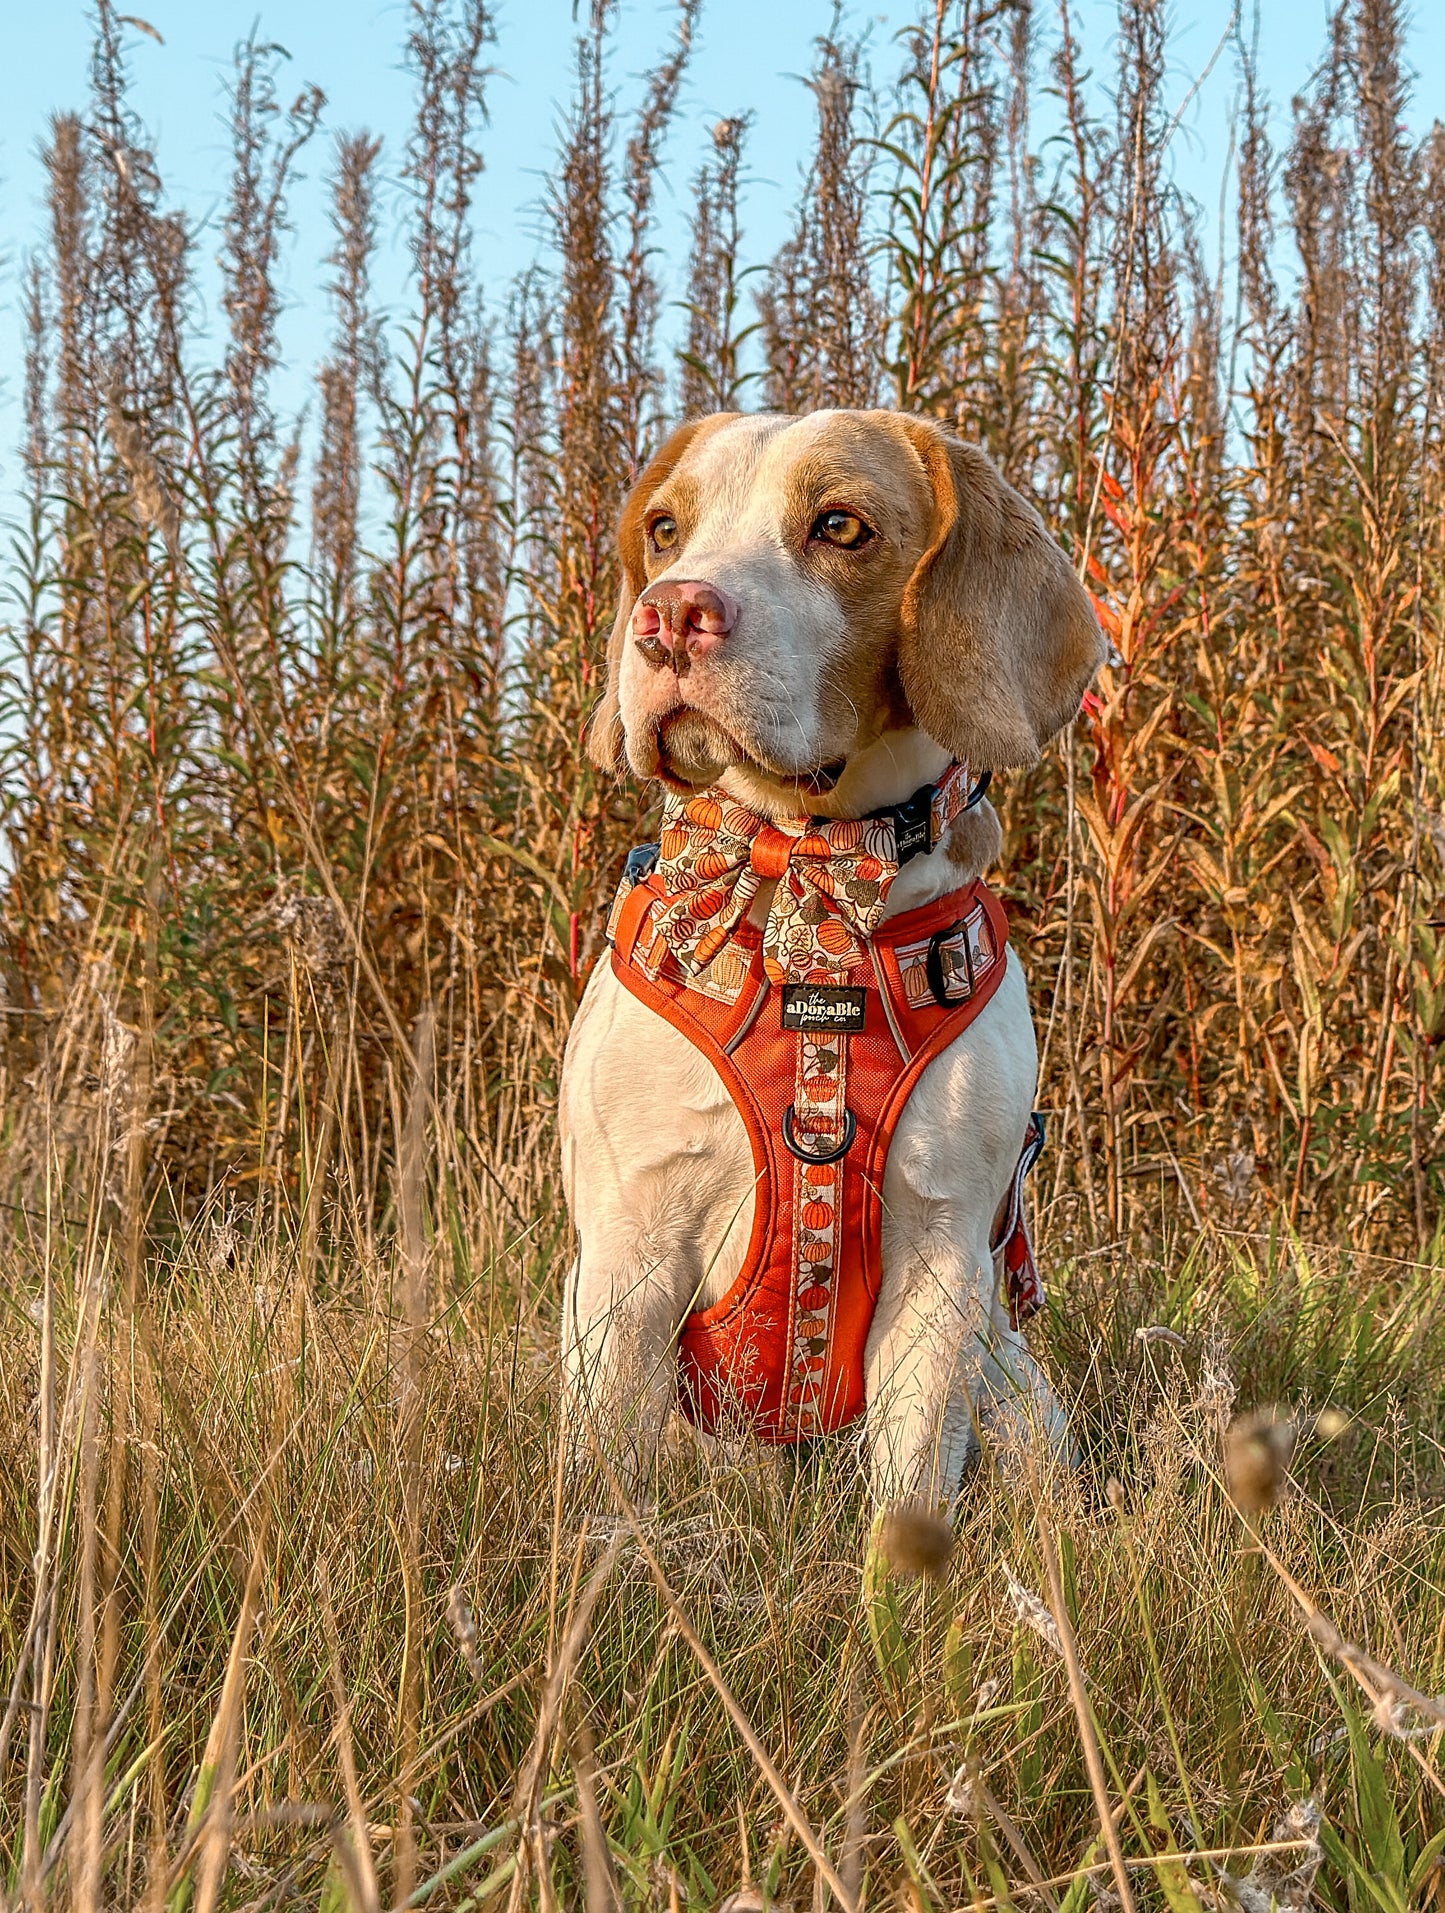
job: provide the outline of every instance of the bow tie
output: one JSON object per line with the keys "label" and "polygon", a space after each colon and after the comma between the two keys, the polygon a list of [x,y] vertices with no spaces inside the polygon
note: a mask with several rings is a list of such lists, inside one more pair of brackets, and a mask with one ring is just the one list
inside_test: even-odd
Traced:
{"label": "bow tie", "polygon": [[975,799],[967,769],[955,763],[932,788],[907,804],[860,819],[810,819],[774,824],[717,789],[686,799],[670,797],[665,807],[658,868],[665,894],[651,921],[687,974],[705,969],[745,919],[762,885],[775,884],[763,933],[763,964],[770,981],[835,981],[863,962],[900,866],[915,851],[932,847],[952,820]]}

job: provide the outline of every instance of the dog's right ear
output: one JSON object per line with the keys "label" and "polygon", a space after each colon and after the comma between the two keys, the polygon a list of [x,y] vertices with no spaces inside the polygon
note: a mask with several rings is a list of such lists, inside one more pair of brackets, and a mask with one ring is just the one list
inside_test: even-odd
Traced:
{"label": "dog's right ear", "polygon": [[636,599],[645,586],[644,523],[647,505],[705,425],[710,428],[731,414],[718,414],[706,419],[689,421],[679,426],[653,456],[637,480],[624,503],[620,519],[618,541],[620,566],[618,606],[606,653],[606,686],[588,728],[586,747],[591,760],[601,769],[619,776],[626,768],[625,737],[620,704],[621,667]]}

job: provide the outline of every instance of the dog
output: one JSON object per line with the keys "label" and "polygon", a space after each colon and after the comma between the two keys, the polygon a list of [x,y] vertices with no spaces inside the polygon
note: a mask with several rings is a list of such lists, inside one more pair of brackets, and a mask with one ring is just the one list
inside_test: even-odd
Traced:
{"label": "dog", "polygon": [[597,765],[666,787],[661,859],[633,857],[612,914],[613,954],[591,974],[568,1040],[559,1097],[564,1187],[578,1242],[564,1303],[563,1374],[574,1424],[586,1417],[632,1471],[647,1468],[675,1403],[706,1428],[740,1425],[787,1442],[861,1420],[875,1498],[948,1502],[987,1424],[1028,1423],[1061,1455],[1069,1444],[1064,1416],[1018,1325],[1017,1289],[1034,1275],[1018,1196],[1034,1133],[1037,1052],[1023,972],[981,878],[1003,847],[987,775],[1036,762],[1046,742],[1073,718],[1106,650],[1089,596],[1043,522],[982,451],[931,420],[890,412],[829,410],[805,416],[718,414],[677,428],[636,481],[620,518],[621,593],[588,748]]}

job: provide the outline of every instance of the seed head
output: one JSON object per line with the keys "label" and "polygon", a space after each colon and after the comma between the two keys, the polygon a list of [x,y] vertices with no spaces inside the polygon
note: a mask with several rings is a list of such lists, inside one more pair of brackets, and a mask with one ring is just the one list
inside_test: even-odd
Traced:
{"label": "seed head", "polygon": [[144,527],[157,531],[172,551],[178,547],[180,524],[179,513],[167,489],[141,426],[124,408],[122,387],[117,373],[112,379],[107,391],[108,420],[112,441],[129,478],[137,516]]}
{"label": "seed head", "polygon": [[332,1003],[350,977],[351,947],[344,921],[329,898],[306,894],[283,878],[270,911],[271,921],[284,932],[319,997]]}
{"label": "seed head", "polygon": [[1001,1560],[1001,1565],[1010,1601],[1019,1620],[1035,1632],[1056,1655],[1063,1656],[1063,1647],[1057,1622],[1044,1601],[1020,1580],[1007,1560]]}
{"label": "seed head", "polygon": [[467,1667],[474,1679],[481,1679],[482,1665],[478,1647],[478,1632],[473,1612],[458,1582],[451,1588],[448,1599],[448,1618]]}
{"label": "seed head", "polygon": [[978,1814],[980,1804],[975,1783],[975,1769],[973,1763],[966,1763],[958,1768],[951,1781],[945,1797],[945,1809],[958,1817],[972,1818]]}
{"label": "seed head", "polygon": [[904,1504],[890,1511],[880,1533],[880,1547],[892,1571],[904,1576],[937,1579],[944,1573],[954,1548],[954,1535],[948,1523],[935,1514],[915,1504]]}
{"label": "seed head", "polygon": [[131,1072],[138,1041],[137,1032],[119,1020],[108,997],[97,988],[94,992],[101,1011],[102,1029],[99,1070],[101,1092],[108,1114],[115,1115],[130,1098],[132,1087]]}
{"label": "seed head", "polygon": [[1221,1880],[1232,1903],[1237,1904],[1244,1913],[1309,1913],[1316,1903],[1313,1896],[1314,1883],[1325,1856],[1319,1837],[1321,1813],[1314,1799],[1306,1798],[1289,1806],[1275,1822],[1270,1839],[1286,1850],[1259,1854],[1247,1876],[1237,1880],[1220,1869]]}
{"label": "seed head", "polygon": [[1183,1348],[1187,1345],[1185,1337],[1175,1330],[1165,1325],[1146,1325],[1134,1330],[1134,1339],[1145,1344],[1159,1342],[1178,1348]]}
{"label": "seed head", "polygon": [[1226,1426],[1238,1394],[1237,1386],[1224,1358],[1222,1350],[1216,1343],[1207,1349],[1201,1367],[1199,1405],[1204,1412],[1213,1416],[1220,1427]]}
{"label": "seed head", "polygon": [[[218,1214],[204,1243],[203,1261],[206,1272],[214,1281],[223,1282],[239,1266],[243,1245],[233,1208],[228,1204]],[[267,1313],[268,1299],[264,1286],[256,1286],[256,1309],[261,1314]]]}
{"label": "seed head", "polygon": [[1246,1206],[1256,1182],[1256,1156],[1252,1150],[1238,1149],[1215,1159],[1212,1165],[1213,1178],[1229,1208],[1238,1209]]}
{"label": "seed head", "polygon": [[1294,1422],[1279,1418],[1273,1410],[1255,1410],[1236,1418],[1227,1430],[1224,1443],[1224,1463],[1229,1492],[1237,1507],[1246,1514],[1260,1514],[1274,1506],[1285,1488],[1296,1439]]}

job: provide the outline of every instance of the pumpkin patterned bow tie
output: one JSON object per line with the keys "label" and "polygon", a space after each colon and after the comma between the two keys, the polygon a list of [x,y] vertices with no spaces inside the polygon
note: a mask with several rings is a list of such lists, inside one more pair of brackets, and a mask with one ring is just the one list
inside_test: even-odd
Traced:
{"label": "pumpkin patterned bow tie", "polygon": [[[902,861],[894,812],[860,819],[811,819],[773,824],[717,789],[686,799],[670,797],[665,807],[658,869],[665,895],[651,919],[685,973],[704,970],[743,922],[763,884],[776,883],[763,932],[764,969],[770,981],[834,982],[865,960],[865,946],[880,922],[888,892]],[[930,838],[915,847],[927,848],[968,804],[972,785],[965,767],[954,764],[933,789]]]}

